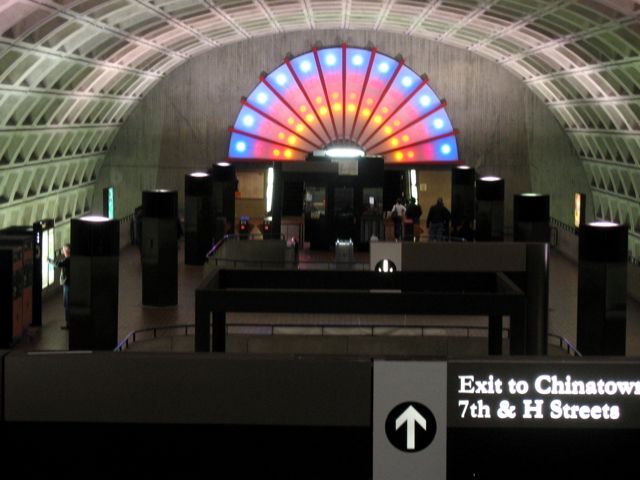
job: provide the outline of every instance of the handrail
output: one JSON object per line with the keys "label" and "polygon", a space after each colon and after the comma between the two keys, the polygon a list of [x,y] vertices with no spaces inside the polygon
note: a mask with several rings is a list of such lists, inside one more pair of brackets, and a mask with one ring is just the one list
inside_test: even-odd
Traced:
{"label": "handrail", "polygon": [[559,341],[559,347],[564,350],[566,346],[567,353],[574,355],[572,356],[582,357],[582,355],[574,344],[565,338],[557,334],[547,333],[548,338],[552,338]]}
{"label": "handrail", "polygon": [[128,348],[131,339],[131,343],[135,343],[136,338],[139,334],[152,331],[153,333],[153,338],[157,338],[157,332],[159,331],[179,329],[185,328],[185,336],[188,335],[188,328],[195,329],[195,324],[178,324],[174,325],[152,327],[149,327],[129,332],[123,340],[114,348],[113,352],[120,352],[127,348]]}
{"label": "handrail", "polygon": [[[578,230],[575,226],[567,224],[555,218],[551,217],[550,220],[550,225],[557,228],[560,228],[566,231],[573,233],[577,235],[578,234]],[[636,265],[640,264],[640,257],[632,256],[629,252],[627,256],[627,260],[630,264]]]}
{"label": "handrail", "polygon": [[[347,325],[341,324],[311,323],[307,324],[275,323],[264,324],[258,323],[227,323],[226,328],[227,334],[230,328],[238,327],[259,328],[266,328],[270,330],[269,336],[278,335],[274,330],[278,328],[321,328],[321,336],[325,336],[325,329],[352,329],[357,328],[370,330],[370,336],[375,336],[375,329],[421,328],[421,336],[425,337],[425,330],[466,330],[466,338],[470,338],[471,331],[489,331],[489,326],[455,325],[389,324],[351,324]],[[195,330],[195,323],[192,324],[179,324],[166,326],[150,327],[130,332],[115,348],[113,352],[121,352],[129,347],[130,339],[133,344],[138,334],[153,331],[153,338],[157,338],[157,331],[184,329],[186,337],[190,328]],[[578,357],[582,357],[582,355],[573,343],[559,335],[548,332],[548,341],[552,339],[558,341],[558,346],[569,354]],[[502,327],[503,336],[506,332],[506,337],[510,338],[510,328]]]}
{"label": "handrail", "polygon": [[[295,264],[298,270],[303,270],[307,268],[318,270],[332,270],[344,268],[350,268],[359,271],[369,271],[370,267],[369,262],[352,262],[330,261],[311,261],[265,260],[255,260],[235,258],[214,258],[213,260],[217,266],[226,263],[231,263],[233,268],[240,264],[247,264],[258,267],[269,266],[280,266],[283,264]],[[317,267],[326,267],[324,268],[315,268]]]}
{"label": "handrail", "polygon": [[[208,258],[215,254],[215,253],[222,245],[226,241],[230,239],[239,239],[237,240],[246,239],[250,240],[257,239],[264,239],[266,235],[262,234],[245,234],[232,233],[224,235],[207,253],[206,256]],[[277,235],[273,234],[268,234],[266,238],[271,238],[284,239],[284,235],[282,234]]]}

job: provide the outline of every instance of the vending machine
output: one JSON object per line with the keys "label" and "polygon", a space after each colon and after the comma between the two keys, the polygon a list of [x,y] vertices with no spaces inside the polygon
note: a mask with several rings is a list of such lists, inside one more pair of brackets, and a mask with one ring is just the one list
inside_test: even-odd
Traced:
{"label": "vending machine", "polygon": [[10,348],[16,339],[21,337],[23,330],[23,324],[22,277],[23,272],[22,249],[20,246],[8,246],[0,246],[0,348]]}
{"label": "vending machine", "polygon": [[32,325],[33,319],[33,241],[32,236],[6,236],[0,234],[0,249],[4,246],[16,246],[21,248],[22,274],[22,282],[21,286],[22,296],[22,312],[23,326],[22,330],[25,331]]}

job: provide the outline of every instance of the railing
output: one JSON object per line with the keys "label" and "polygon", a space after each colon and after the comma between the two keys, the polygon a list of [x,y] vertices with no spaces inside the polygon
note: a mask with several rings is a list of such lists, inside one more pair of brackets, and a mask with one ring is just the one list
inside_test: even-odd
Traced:
{"label": "railing", "polygon": [[[230,330],[247,329],[249,328],[262,331],[259,335],[275,336],[288,334],[279,333],[277,329],[297,329],[301,330],[316,329],[320,332],[318,336],[328,336],[337,335],[333,333],[327,333],[327,330],[352,330],[369,331],[368,336],[385,336],[379,330],[420,329],[422,337],[431,335],[424,331],[443,331],[459,330],[466,333],[465,338],[472,338],[471,332],[488,332],[488,326],[452,325],[384,324],[369,325],[355,324],[346,325],[342,324],[338,325],[312,323],[308,324],[274,323],[265,324],[253,323],[227,323],[227,336]],[[158,331],[184,330],[184,336],[188,335],[190,329],[195,331],[195,324],[179,324],[167,326],[151,327],[130,332],[118,345],[113,352],[121,352],[127,349],[129,345],[136,342],[140,334],[152,332],[152,339],[158,338]],[[557,343],[559,347],[568,354],[577,357],[583,357],[575,345],[565,338],[556,334],[548,333],[548,343]],[[503,338],[510,338],[510,328],[502,327]],[[251,333],[231,333],[236,335],[241,334],[247,335]],[[357,335],[363,336],[364,332]]]}
{"label": "railing", "polygon": [[239,265],[249,266],[260,269],[272,267],[275,268],[281,268],[283,264],[293,265],[297,270],[339,270],[362,271],[370,271],[370,266],[369,262],[350,262],[328,261],[292,261],[254,260],[243,259],[223,258],[219,259],[211,257],[209,261],[213,261],[216,266],[232,268],[236,268]]}
{"label": "railing", "polygon": [[276,239],[283,240],[285,235],[281,234],[277,235],[273,234],[243,234],[233,233],[231,234],[226,234],[207,252],[206,257],[209,258],[212,256],[221,248],[222,244],[228,240],[258,240],[267,238],[270,239]]}
{"label": "railing", "polygon": [[152,327],[136,330],[131,332],[115,347],[114,352],[121,352],[128,348],[130,343],[134,343],[137,341],[137,337],[145,333],[152,332],[152,339],[158,338],[157,333],[160,331],[164,331],[184,329],[184,335],[187,336],[189,329],[195,331],[195,324],[178,324],[175,325]]}
{"label": "railing", "polygon": [[[557,230],[560,229],[578,235],[578,230],[575,226],[567,224],[559,220],[554,218],[550,218],[551,234],[551,242],[550,242],[553,247],[557,245]],[[627,259],[630,264],[635,265],[640,265],[640,257],[633,256],[629,250],[628,252]],[[555,243],[554,240],[554,233],[555,235]]]}
{"label": "railing", "polygon": [[579,357],[582,357],[582,355],[579,351],[575,345],[565,338],[559,335],[551,333],[548,333],[548,340],[552,339],[558,341],[558,345],[561,349],[566,351],[568,354]]}

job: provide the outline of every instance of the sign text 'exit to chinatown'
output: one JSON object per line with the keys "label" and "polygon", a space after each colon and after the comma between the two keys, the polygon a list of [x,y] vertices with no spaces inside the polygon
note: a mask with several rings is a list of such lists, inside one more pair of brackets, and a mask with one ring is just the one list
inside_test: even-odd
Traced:
{"label": "sign text 'exit to chinatown'", "polygon": [[637,369],[611,368],[599,364],[595,369],[586,363],[569,363],[565,365],[549,367],[542,364],[527,363],[518,365],[508,364],[488,364],[472,365],[462,363],[450,366],[448,383],[449,405],[448,417],[450,426],[469,427],[507,427],[511,426],[554,427],[638,428],[640,424],[640,373]]}

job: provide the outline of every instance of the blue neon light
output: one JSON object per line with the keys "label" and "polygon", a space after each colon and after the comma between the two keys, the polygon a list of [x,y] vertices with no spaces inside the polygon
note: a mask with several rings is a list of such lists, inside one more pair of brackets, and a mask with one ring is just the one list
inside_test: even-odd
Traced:
{"label": "blue neon light", "polygon": [[[310,62],[307,60],[300,62],[300,68],[302,72],[307,73],[311,70],[312,67]],[[335,57],[333,57],[333,60],[335,64]]]}
{"label": "blue neon light", "polygon": [[252,127],[255,123],[255,117],[249,114],[248,114],[243,117],[242,122],[245,127]]}

